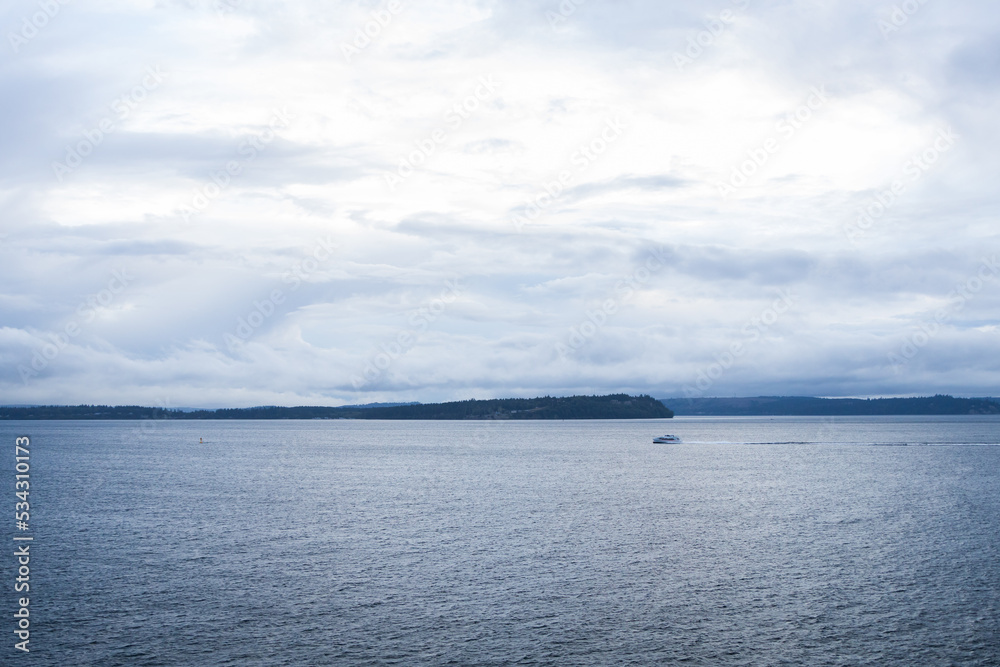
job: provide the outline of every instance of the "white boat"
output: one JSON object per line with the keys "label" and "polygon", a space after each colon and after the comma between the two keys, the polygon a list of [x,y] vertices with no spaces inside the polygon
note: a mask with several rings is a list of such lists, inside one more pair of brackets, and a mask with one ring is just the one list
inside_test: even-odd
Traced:
{"label": "white boat", "polygon": [[682,441],[678,436],[672,435],[664,435],[663,436],[655,437],[652,443],[657,444],[678,443]]}

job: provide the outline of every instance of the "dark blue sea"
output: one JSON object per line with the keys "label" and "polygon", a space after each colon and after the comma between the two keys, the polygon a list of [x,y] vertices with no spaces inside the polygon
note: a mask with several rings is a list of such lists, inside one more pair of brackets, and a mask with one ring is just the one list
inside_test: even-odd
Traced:
{"label": "dark blue sea", "polygon": [[[970,417],[918,418],[681,418],[655,421],[505,422],[233,421],[159,422],[1,422],[7,554],[2,559],[4,665],[822,665],[989,666],[1000,662],[1000,418]],[[30,655],[14,647],[14,436],[31,436]],[[682,436],[683,444],[654,445],[651,438],[668,432]]]}

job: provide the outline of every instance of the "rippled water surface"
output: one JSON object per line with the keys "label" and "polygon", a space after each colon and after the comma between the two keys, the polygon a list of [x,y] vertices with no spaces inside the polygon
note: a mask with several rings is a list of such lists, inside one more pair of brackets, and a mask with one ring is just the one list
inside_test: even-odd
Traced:
{"label": "rippled water surface", "polygon": [[[14,435],[32,436],[32,655],[14,656],[11,620],[3,622],[5,665],[280,665],[383,664],[1000,665],[1000,446],[1000,419],[962,418],[695,418],[642,422],[358,422],[352,421],[180,422],[4,422],[4,477],[12,479]],[[685,443],[653,446],[652,437],[675,432]],[[14,610],[13,586],[4,582],[4,611]],[[12,557],[2,561],[4,581],[13,582]]]}

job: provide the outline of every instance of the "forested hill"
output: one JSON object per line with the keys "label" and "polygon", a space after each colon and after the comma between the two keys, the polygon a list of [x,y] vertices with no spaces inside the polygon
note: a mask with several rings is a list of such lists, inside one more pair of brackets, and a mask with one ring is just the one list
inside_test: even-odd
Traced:
{"label": "forested hill", "polygon": [[946,395],[937,395],[932,397],[860,399],[829,399],[806,397],[705,398],[685,398],[663,399],[680,416],[855,416],[1000,414],[1000,402],[996,399],[975,399],[957,398]]}
{"label": "forested hill", "polygon": [[633,397],[625,394],[604,396],[576,396],[564,398],[547,397],[528,399],[471,400],[438,404],[416,405],[368,409],[358,418],[377,419],[427,419],[444,420],[467,419],[524,419],[547,420],[572,419],[621,419],[670,418],[674,413],[663,404],[647,395]]}
{"label": "forested hill", "polygon": [[426,420],[500,419],[505,420],[620,419],[671,418],[674,413],[649,395],[635,396],[617,394],[606,396],[579,396],[555,398],[473,400],[436,404],[414,404],[385,407],[262,407],[231,409],[184,411],[136,406],[68,406],[0,407],[0,420],[62,420],[66,419],[101,420],[167,419],[172,420],[215,419],[357,419]]}

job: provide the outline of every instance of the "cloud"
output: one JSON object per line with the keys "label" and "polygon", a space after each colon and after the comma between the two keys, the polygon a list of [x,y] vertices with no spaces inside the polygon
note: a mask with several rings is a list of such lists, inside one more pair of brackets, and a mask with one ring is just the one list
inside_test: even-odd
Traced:
{"label": "cloud", "polygon": [[[443,0],[410,5],[386,19],[380,3],[299,1],[282,4],[117,0],[66,6],[24,44],[10,45],[0,67],[0,213],[0,401],[7,403],[141,402],[180,405],[327,404],[610,391],[680,394],[738,343],[742,350],[712,382],[708,394],[996,394],[1000,279],[975,277],[1000,248],[996,227],[998,154],[996,64],[1000,14],[990,3],[927,3],[886,32],[893,6],[856,2],[593,3],[581,4]],[[18,1],[0,12],[3,35],[17,34],[36,5]],[[959,136],[951,148],[932,157],[927,153],[941,130]],[[377,360],[386,367],[361,386],[351,380]],[[846,234],[870,209],[879,213],[859,236]],[[54,169],[74,150],[82,160],[66,174]],[[917,350],[903,365],[891,360],[908,342]],[[801,112],[816,88],[827,92],[823,103]],[[462,293],[445,304],[441,295],[457,280]],[[926,343],[919,334],[951,307]],[[511,220],[534,204],[539,210],[525,224]],[[736,171],[746,182],[724,194]],[[609,122],[622,132],[599,142]],[[905,186],[884,205],[895,181]],[[407,172],[395,187],[385,176]]]}

